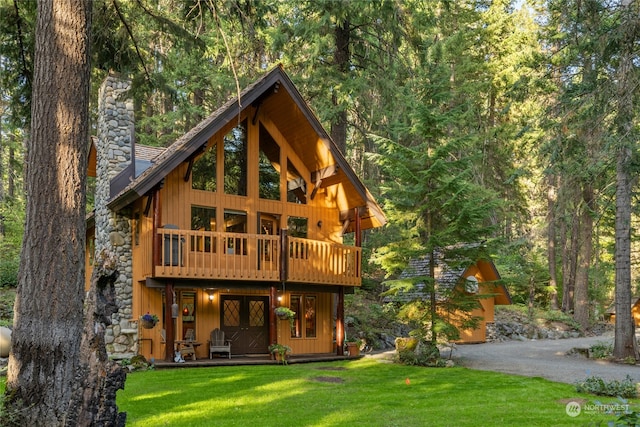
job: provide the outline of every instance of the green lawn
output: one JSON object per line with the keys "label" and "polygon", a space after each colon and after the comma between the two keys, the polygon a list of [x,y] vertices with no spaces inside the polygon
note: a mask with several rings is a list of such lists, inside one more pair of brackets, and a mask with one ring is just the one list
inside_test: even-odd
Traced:
{"label": "green lawn", "polygon": [[[620,400],[576,393],[573,385],[550,382],[540,378],[529,378],[461,368],[426,368],[405,366],[364,359],[356,361],[287,365],[170,369],[132,373],[128,376],[125,389],[118,394],[119,410],[128,412],[127,427],[166,426],[240,426],[244,427],[289,426],[453,426],[570,426],[603,425],[618,418],[600,411],[604,404],[620,404]],[[576,418],[566,414],[566,403],[572,400],[580,401],[584,410]],[[640,411],[638,400],[633,400],[630,410]],[[0,393],[4,392],[5,377],[0,377]]]}
{"label": "green lawn", "polygon": [[[355,361],[290,365],[199,368],[184,368],[131,373],[128,377],[125,390],[118,393],[119,410],[128,412],[127,426],[296,426],[558,426],[593,425],[598,421],[613,421],[616,417],[592,409],[573,418],[565,414],[566,402],[572,399],[584,399],[591,405],[599,403],[620,403],[615,399],[578,394],[572,385],[555,383],[539,378],[530,378],[457,368],[426,368],[405,366],[364,359]],[[634,401],[631,409],[638,410],[638,402]]]}

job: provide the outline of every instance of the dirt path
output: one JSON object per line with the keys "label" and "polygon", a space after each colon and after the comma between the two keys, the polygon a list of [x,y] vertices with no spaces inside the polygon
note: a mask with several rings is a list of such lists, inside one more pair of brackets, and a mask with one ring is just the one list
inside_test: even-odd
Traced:
{"label": "dirt path", "polygon": [[[566,356],[567,352],[573,348],[587,348],[600,342],[613,343],[613,334],[608,334],[603,336],[567,339],[528,341],[512,341],[496,343],[461,345],[457,346],[453,354],[453,359],[459,365],[474,369],[485,370],[528,376],[542,377],[554,381],[572,384],[591,376],[600,377],[608,381],[617,380],[624,380],[628,374],[636,383],[640,382],[640,366],[636,366],[608,362],[601,360],[588,359],[580,356]],[[449,355],[443,354],[444,358]]]}

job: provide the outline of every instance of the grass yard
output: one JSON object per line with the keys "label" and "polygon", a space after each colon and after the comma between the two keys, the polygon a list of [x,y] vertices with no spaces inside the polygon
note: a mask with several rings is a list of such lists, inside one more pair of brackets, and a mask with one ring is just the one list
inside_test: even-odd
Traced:
{"label": "grass yard", "polygon": [[[184,368],[131,373],[128,377],[125,390],[118,392],[119,409],[128,413],[127,426],[261,426],[471,426],[558,426],[597,425],[597,421],[611,421],[618,418],[593,409],[593,405],[621,402],[614,398],[604,398],[576,393],[573,385],[555,383],[539,378],[530,378],[457,368],[423,368],[384,363],[369,358],[355,361],[271,366]],[[592,407],[574,418],[567,415],[566,404],[574,398]],[[631,410],[638,410],[638,402],[634,400]]]}

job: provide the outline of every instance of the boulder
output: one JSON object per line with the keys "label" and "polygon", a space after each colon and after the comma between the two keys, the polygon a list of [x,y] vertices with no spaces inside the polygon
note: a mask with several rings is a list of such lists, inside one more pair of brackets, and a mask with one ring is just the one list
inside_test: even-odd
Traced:
{"label": "boulder", "polygon": [[0,327],[0,357],[4,358],[8,357],[10,349],[11,341],[11,329],[4,327]]}

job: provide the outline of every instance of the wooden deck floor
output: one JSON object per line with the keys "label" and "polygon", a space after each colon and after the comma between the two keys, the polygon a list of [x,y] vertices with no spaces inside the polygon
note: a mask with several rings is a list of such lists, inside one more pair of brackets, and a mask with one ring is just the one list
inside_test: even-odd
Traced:
{"label": "wooden deck floor", "polygon": [[[194,367],[232,366],[255,365],[273,365],[281,363],[273,359],[267,354],[262,355],[238,356],[234,356],[230,359],[223,356],[211,359],[205,358],[199,359],[195,361],[191,360],[187,360],[183,363],[169,362],[162,360],[154,360],[155,369]],[[351,359],[355,360],[363,356],[356,357],[340,356],[330,353],[327,354],[297,355],[290,355],[286,363],[290,364],[303,363],[324,362],[346,360]]]}

